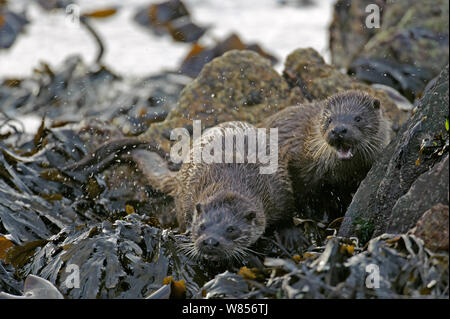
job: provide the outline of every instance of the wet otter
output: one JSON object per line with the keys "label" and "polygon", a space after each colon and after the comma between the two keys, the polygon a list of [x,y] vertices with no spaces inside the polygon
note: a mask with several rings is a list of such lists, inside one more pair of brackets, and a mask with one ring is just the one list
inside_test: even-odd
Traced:
{"label": "wet otter", "polygon": [[[274,174],[261,174],[261,162],[252,163],[247,157],[248,153],[243,154],[235,147],[233,163],[201,163],[184,162],[170,183],[165,183],[167,192],[167,185],[172,185],[171,193],[175,199],[178,223],[181,230],[189,230],[192,241],[183,247],[192,258],[199,258],[217,262],[224,262],[232,260],[243,260],[250,250],[250,246],[268,229],[275,225],[291,222],[293,214],[293,196],[286,169],[279,166]],[[202,150],[213,137],[224,133],[228,129],[241,129],[240,134],[245,133],[245,129],[256,130],[252,125],[242,122],[227,122],[210,129],[202,135],[200,143]],[[246,150],[248,145],[247,135],[244,135]],[[241,164],[235,159],[242,158]],[[189,155],[192,158],[193,149]]]}
{"label": "wet otter", "polygon": [[[65,171],[86,171],[91,174],[100,172],[122,158],[123,153],[127,160],[135,163],[153,188],[172,196],[175,202],[175,208],[179,231],[190,233],[191,241],[181,246],[192,259],[208,260],[224,264],[233,260],[243,260],[248,254],[251,245],[256,242],[265,231],[292,226],[292,218],[294,211],[294,201],[291,186],[286,170],[276,157],[277,167],[270,173],[262,173],[261,168],[267,168],[258,151],[258,158],[250,159],[250,153],[257,153],[253,147],[260,148],[260,137],[255,126],[247,123],[234,121],[223,123],[207,130],[200,136],[197,150],[203,151],[213,143],[215,137],[220,136],[222,151],[227,145],[225,134],[233,133],[232,162],[226,161],[226,150],[222,155],[222,159],[218,162],[208,163],[203,160],[196,162],[192,160],[196,151],[195,147],[190,150],[178,171],[171,171],[167,154],[158,154],[158,149],[151,143],[143,142],[131,137],[109,142],[101,146],[92,154],[79,162],[65,167]],[[263,135],[266,154],[274,153],[278,156],[277,150],[272,149],[270,141],[272,137]],[[257,144],[251,143],[250,135],[256,138]],[[238,140],[243,141],[243,150],[238,145]]]}
{"label": "wet otter", "polygon": [[279,128],[279,144],[280,160],[287,167],[292,184],[297,208],[304,216],[320,218],[324,212],[332,219],[343,215],[351,201],[353,194],[382,150],[389,143],[391,132],[390,125],[382,114],[379,100],[361,91],[347,91],[335,95],[325,100],[305,105],[289,107],[268,118],[262,125],[266,127]]}
{"label": "wet otter", "polygon": [[[174,198],[179,231],[188,231],[192,241],[181,245],[186,254],[194,259],[225,264],[234,260],[243,260],[251,251],[249,247],[258,240],[263,233],[274,228],[288,228],[292,223],[294,203],[291,185],[287,175],[287,170],[279,164],[272,174],[261,174],[261,167],[265,166],[258,157],[254,162],[249,159],[249,131],[256,133],[256,127],[244,122],[225,122],[207,130],[199,137],[198,150],[202,152],[209,147],[215,138],[219,137],[221,149],[226,148],[225,135],[233,130],[233,159],[231,163],[225,160],[226,152],[222,153],[221,161],[209,163],[203,160],[194,162],[195,147],[190,150],[183,162],[179,171],[173,172],[168,169],[167,162],[154,153],[138,150],[132,151],[133,159],[153,187],[170,195]],[[237,148],[237,139],[242,138],[244,149]],[[272,152],[266,140],[266,153]]]}

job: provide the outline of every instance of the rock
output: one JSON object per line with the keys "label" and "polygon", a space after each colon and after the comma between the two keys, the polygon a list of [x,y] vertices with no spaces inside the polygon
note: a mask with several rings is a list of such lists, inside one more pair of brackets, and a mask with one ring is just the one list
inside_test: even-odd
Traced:
{"label": "rock", "polygon": [[413,116],[404,125],[362,182],[353,199],[347,211],[339,232],[339,236],[357,236],[364,241],[388,231],[393,232],[406,232],[409,228],[413,227],[422,214],[435,204],[442,203],[448,206],[448,154],[449,134],[445,125],[448,114],[449,97],[448,92],[449,68],[447,64],[435,84],[426,92]]}
{"label": "rock", "polygon": [[198,40],[207,30],[207,29],[199,26],[190,21],[190,18],[182,17],[171,22],[171,23],[167,24],[167,28],[172,37],[175,41],[182,42],[194,42]]}
{"label": "rock", "polygon": [[430,206],[437,204],[448,196],[449,174],[449,161],[447,156],[442,161],[438,163],[429,170],[421,175],[415,180],[406,194],[400,197],[392,209],[389,223],[387,227],[386,231],[390,233],[404,233],[409,229],[414,226],[414,224],[424,213]]}
{"label": "rock", "polygon": [[24,292],[22,296],[13,295],[8,293],[0,292],[0,299],[65,299],[62,295],[54,285],[47,280],[33,275],[29,275],[26,279],[24,285]]}
{"label": "rock", "polygon": [[199,74],[205,64],[209,62],[213,59],[222,55],[226,52],[233,50],[250,50],[255,52],[268,59],[274,64],[277,62],[277,59],[268,53],[267,53],[257,44],[244,44],[237,34],[232,34],[212,47],[208,48],[195,43],[183,61],[179,69],[180,73],[187,75],[194,78]]}
{"label": "rock", "polygon": [[180,279],[185,280],[188,296],[192,296],[211,276],[207,270],[196,264],[180,252],[178,246],[179,240],[186,240],[182,235],[175,236],[172,232],[150,226],[152,221],[136,214],[130,214],[121,220],[117,220],[113,223],[105,221],[101,223],[78,227],[69,227],[49,239],[46,245],[35,250],[34,254],[29,255],[20,263],[16,262],[13,250],[10,260],[19,270],[20,277],[25,277],[31,274],[39,276],[49,281],[66,297],[74,299],[83,298],[144,298],[156,291],[164,284],[165,278],[172,276],[176,280]]}
{"label": "rock", "polygon": [[410,115],[409,111],[400,109],[384,90],[373,88],[354,79],[347,75],[342,73],[333,66],[326,64],[324,60],[314,49],[309,48],[307,49],[299,49],[290,54],[285,62],[284,75],[291,87],[299,87],[303,95],[309,100],[324,99],[333,94],[347,90],[356,89],[364,91],[380,99],[384,114],[393,124],[394,131],[408,119]]}
{"label": "rock", "polygon": [[349,67],[349,73],[354,74],[357,78],[370,83],[379,83],[392,86],[412,101],[421,96],[427,83],[437,75],[449,61],[449,2],[445,0],[435,0],[423,2],[419,2],[412,0],[400,0],[393,2],[388,2],[386,6],[381,27],[356,56]]}
{"label": "rock", "polygon": [[18,35],[23,31],[24,27],[28,22],[24,14],[20,14],[9,11],[6,7],[0,6],[0,49],[7,49],[11,47],[15,41]]}
{"label": "rock", "polygon": [[356,54],[358,54],[371,37],[376,33],[377,29],[373,28],[370,29],[365,26],[365,21],[367,16],[366,9],[367,5],[375,4],[379,6],[382,13],[386,0],[338,0],[334,6],[333,18],[329,28],[329,44],[331,55],[333,65],[343,69],[348,69],[350,63]]}
{"label": "rock", "polygon": [[449,206],[440,203],[435,205],[430,209],[426,211],[418,221],[415,227],[409,232],[425,241],[424,242],[426,247],[433,251],[449,250]]}
{"label": "rock", "polygon": [[170,0],[163,2],[149,5],[149,6],[139,10],[134,18],[136,22],[152,30],[155,34],[160,35],[167,33],[169,33],[175,41],[184,42],[195,42],[205,33],[207,29],[196,25],[191,20],[190,13],[182,1],[178,0]]}
{"label": "rock", "polygon": [[239,120],[254,124],[287,106],[291,104],[291,93],[285,80],[271,67],[270,62],[254,52],[245,50],[240,51],[234,50],[228,52],[205,65],[198,77],[181,91],[177,106],[169,113],[165,121],[151,125],[145,133],[139,136],[140,140],[155,141],[166,152],[170,152],[170,129],[183,127],[192,132],[192,120],[202,120],[202,130],[226,121]]}

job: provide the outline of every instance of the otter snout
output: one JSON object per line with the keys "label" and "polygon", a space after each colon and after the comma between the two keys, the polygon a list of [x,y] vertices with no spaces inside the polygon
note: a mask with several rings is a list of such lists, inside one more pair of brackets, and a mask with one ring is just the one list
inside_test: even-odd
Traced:
{"label": "otter snout", "polygon": [[336,126],[331,132],[331,134],[334,138],[339,139],[344,139],[348,132],[347,126],[345,125],[338,125],[340,126]]}
{"label": "otter snout", "polygon": [[347,160],[353,158],[354,154],[353,145],[354,147],[354,138],[352,130],[348,125],[340,123],[330,130],[328,136],[328,143],[335,148],[336,154],[339,159]]}
{"label": "otter snout", "polygon": [[353,144],[352,132],[350,127],[344,124],[340,124],[334,127],[335,128],[330,129],[327,140],[330,145],[336,147],[340,147],[345,145],[349,145]]}
{"label": "otter snout", "polygon": [[213,236],[203,236],[203,238],[199,238],[197,242],[197,246],[204,257],[205,258],[211,261],[215,261],[223,258],[223,252],[225,248],[221,243],[221,239]]}
{"label": "otter snout", "polygon": [[204,239],[202,242],[203,249],[210,250],[210,249],[214,250],[220,246],[220,241],[217,240],[217,239],[211,237]]}

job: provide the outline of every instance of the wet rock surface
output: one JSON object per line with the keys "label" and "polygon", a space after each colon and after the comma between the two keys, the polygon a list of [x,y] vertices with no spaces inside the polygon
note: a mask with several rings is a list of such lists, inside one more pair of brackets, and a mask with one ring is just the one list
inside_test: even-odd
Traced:
{"label": "wet rock surface", "polygon": [[151,30],[156,34],[161,35],[166,33],[170,34],[175,41],[186,42],[195,42],[205,33],[207,29],[197,25],[191,21],[190,13],[182,1],[178,0],[171,0],[164,2],[151,4],[147,7],[140,10],[135,16],[135,21]]}
{"label": "wet rock surface", "polygon": [[370,0],[359,0],[355,1],[349,0],[338,0],[335,4],[333,18],[329,28],[330,41],[329,45],[333,64],[339,68],[348,69],[352,60],[362,49],[372,36],[374,36],[377,30],[373,28],[364,27],[368,13],[366,11],[366,6],[376,4],[380,9],[381,14],[387,1],[381,0],[376,1]]}
{"label": "wet rock surface", "polygon": [[440,203],[428,210],[421,216],[416,225],[411,231],[411,233],[420,238],[425,242],[426,247],[434,251],[438,251],[442,250],[447,251],[449,250],[449,207]]}
{"label": "wet rock surface", "polygon": [[[359,0],[357,1],[338,1],[335,6],[334,18],[330,30],[330,45],[333,63],[342,68],[348,69],[349,73],[366,82],[384,84],[395,88],[411,101],[422,96],[426,84],[440,73],[443,67],[448,64],[449,48],[448,18],[449,10],[449,2],[444,0],[435,0],[422,3],[412,0],[390,1],[371,1]],[[366,21],[373,10],[366,10],[366,6],[375,4],[378,9],[381,23],[379,28],[367,28]]]}
{"label": "wet rock surface", "polygon": [[239,120],[255,124],[272,114],[291,104],[291,93],[286,82],[271,66],[270,62],[256,53],[248,50],[241,51],[233,50],[205,65],[198,77],[184,88],[180,94],[177,105],[168,115],[164,122],[154,124],[143,134],[139,136],[140,139],[157,143],[167,154],[170,149],[170,131],[175,128],[186,128],[192,133],[192,120],[201,120],[202,130],[226,121]]}
{"label": "wet rock surface", "polygon": [[448,64],[435,83],[425,94],[411,119],[404,125],[378,162],[372,168],[356,193],[351,204],[346,213],[345,219],[338,233],[343,236],[359,235],[360,239],[367,240],[372,237],[387,232],[399,233],[404,232],[413,227],[422,214],[433,206],[440,203],[448,206],[448,146],[449,140],[448,125],[448,92]]}

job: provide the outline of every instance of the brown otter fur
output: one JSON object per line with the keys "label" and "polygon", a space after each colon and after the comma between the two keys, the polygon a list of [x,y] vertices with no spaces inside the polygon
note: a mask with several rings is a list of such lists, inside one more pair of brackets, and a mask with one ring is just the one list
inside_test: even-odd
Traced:
{"label": "brown otter fur", "polygon": [[[202,161],[198,163],[184,162],[178,172],[170,175],[160,176],[155,176],[150,171],[146,174],[153,185],[159,185],[174,197],[179,228],[182,232],[189,229],[192,241],[184,246],[187,254],[194,258],[201,258],[213,261],[228,261],[234,259],[243,259],[247,254],[251,245],[269,228],[277,224],[291,221],[294,206],[291,185],[288,179],[286,169],[278,165],[278,170],[272,174],[260,174],[261,162],[249,163],[244,154],[238,154],[236,149],[234,157],[244,156],[244,163],[206,163]],[[226,122],[208,130],[202,135],[201,148],[216,135],[228,128],[253,129],[257,128],[244,122]],[[193,148],[189,155],[192,159]],[[249,143],[245,140],[246,148]]]}
{"label": "brown otter fur", "polygon": [[375,161],[384,147],[389,143],[391,132],[390,125],[382,114],[379,100],[361,91],[348,91],[332,96],[326,100],[298,106],[289,107],[268,118],[262,125],[268,128],[279,128],[279,159],[287,167],[293,188],[297,210],[308,217],[321,217],[324,212],[332,219],[343,215],[351,201],[352,195]]}
{"label": "brown otter fur", "polygon": [[[65,168],[70,171],[87,171],[91,174],[97,173],[113,164],[117,160],[123,160],[122,154],[126,154],[124,159],[135,163],[153,188],[170,195],[174,198],[179,231],[190,231],[192,241],[183,246],[187,254],[196,259],[204,259],[216,261],[242,260],[248,253],[252,244],[266,231],[275,226],[291,226],[294,209],[294,202],[291,185],[285,168],[279,162],[277,170],[271,174],[261,174],[260,168],[265,165],[258,161],[254,163],[247,160],[249,142],[244,131],[257,129],[246,122],[224,122],[202,133],[200,146],[201,150],[213,137],[230,129],[240,129],[244,137],[244,154],[236,147],[233,154],[234,159],[233,163],[223,163],[184,162],[178,172],[170,171],[167,155],[161,156],[154,145],[131,138],[127,138],[110,142],[100,147],[92,154],[81,161]],[[192,160],[194,147],[188,155]],[[266,140],[266,154],[270,147]],[[244,159],[240,164],[236,159],[238,158]]]}

